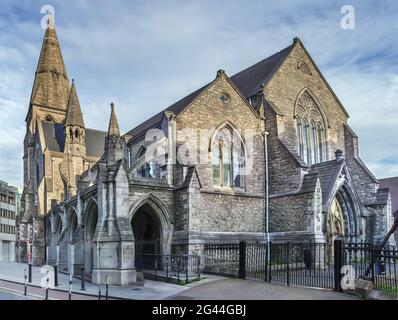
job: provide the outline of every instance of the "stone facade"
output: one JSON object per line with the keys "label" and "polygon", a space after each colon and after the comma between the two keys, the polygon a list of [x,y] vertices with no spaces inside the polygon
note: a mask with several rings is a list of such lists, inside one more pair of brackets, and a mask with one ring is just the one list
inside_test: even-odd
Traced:
{"label": "stone facade", "polygon": [[[271,241],[309,241],[325,242],[336,236],[345,236],[351,240],[380,241],[391,223],[390,199],[387,191],[379,189],[378,182],[358,157],[358,139],[347,123],[348,115],[299,40],[295,39],[289,47],[232,77],[219,70],[214,80],[125,134],[120,134],[113,104],[107,133],[85,128],[74,81],[70,87],[55,31],[49,27],[46,32],[27,119],[28,128],[24,144],[24,171],[23,216],[20,229],[20,261],[32,249],[34,264],[51,263],[73,273],[84,267],[94,283],[132,284],[145,267],[145,259],[154,255],[191,254],[202,255],[205,242],[263,241],[268,223]],[[318,159],[312,163],[302,153],[302,136],[298,133],[297,102],[303,94],[309,99],[321,125]],[[330,234],[331,216],[339,217],[336,212],[330,213],[332,202],[337,199],[344,228],[339,235]],[[316,149],[315,144],[307,144],[308,148]],[[55,105],[55,98],[63,101]],[[56,70],[56,76],[48,77]]]}

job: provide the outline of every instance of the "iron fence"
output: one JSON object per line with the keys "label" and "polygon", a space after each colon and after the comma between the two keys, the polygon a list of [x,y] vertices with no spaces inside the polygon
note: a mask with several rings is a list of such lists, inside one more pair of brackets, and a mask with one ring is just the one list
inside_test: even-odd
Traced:
{"label": "iron fence", "polygon": [[267,244],[257,243],[247,243],[243,241],[239,243],[216,243],[206,244],[204,248],[204,273],[216,274],[250,280],[263,281],[295,286],[316,287],[334,289],[340,291],[343,277],[342,271],[343,266],[350,266],[354,272],[350,276],[356,279],[364,278],[373,281],[377,289],[393,293],[398,293],[398,255],[396,247],[386,247],[382,249],[370,243],[345,243],[340,239],[331,244],[307,242],[303,243],[271,243]]}
{"label": "iron fence", "polygon": [[396,247],[390,246],[385,246],[382,248],[371,243],[359,242],[361,243],[346,243],[344,250],[344,264],[352,267],[355,279],[359,279],[363,278],[373,281],[375,288],[389,293],[398,294],[398,251]]}
{"label": "iron fence", "polygon": [[239,266],[240,262],[239,249],[239,243],[209,243],[204,245],[204,250],[203,255],[205,263],[204,264],[204,273],[221,275],[225,276],[234,277],[239,277]]}
{"label": "iron fence", "polygon": [[143,270],[147,277],[151,275],[154,280],[164,280],[168,282],[175,282],[179,284],[182,282],[188,283],[192,281],[200,279],[200,257],[196,255],[172,255],[150,254],[145,254],[143,257]]}

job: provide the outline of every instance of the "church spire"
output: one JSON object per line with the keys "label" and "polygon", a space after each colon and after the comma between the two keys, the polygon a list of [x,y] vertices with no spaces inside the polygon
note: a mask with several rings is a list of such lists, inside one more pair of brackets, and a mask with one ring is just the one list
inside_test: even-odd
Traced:
{"label": "church spire", "polygon": [[111,103],[111,113],[108,130],[108,136],[120,136],[120,132],[118,123],[116,115],[114,109],[114,103]]}
{"label": "church spire", "polygon": [[74,80],[72,78],[72,83],[69,95],[68,105],[66,118],[65,123],[66,126],[79,126],[83,128],[85,127],[83,118],[79,101],[78,97]]}
{"label": "church spire", "polygon": [[108,130],[108,132],[105,143],[105,157],[108,168],[116,165],[118,161],[122,160],[124,156],[124,147],[120,133],[119,127],[114,108],[114,104],[111,102],[111,112]]}
{"label": "church spire", "polygon": [[30,101],[30,105],[27,120],[28,120],[34,106],[51,108],[65,111],[67,109],[67,105],[69,89],[69,82],[58,39],[54,24],[53,18],[50,16],[47,24],[37,67]]}

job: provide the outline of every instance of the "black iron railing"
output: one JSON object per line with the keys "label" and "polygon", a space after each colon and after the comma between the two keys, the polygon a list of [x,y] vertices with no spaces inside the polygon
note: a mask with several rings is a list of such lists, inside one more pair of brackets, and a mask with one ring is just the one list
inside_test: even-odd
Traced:
{"label": "black iron railing", "polygon": [[204,262],[204,273],[221,275],[225,276],[234,277],[238,277],[239,275],[240,256],[239,253],[239,243],[209,243],[204,245],[204,250],[203,254]]}
{"label": "black iron railing", "polygon": [[143,269],[144,273],[148,276],[152,276],[153,280],[163,280],[169,282],[174,282],[178,284],[191,282],[200,279],[200,257],[196,255],[171,255],[149,254],[145,254],[142,259]]}
{"label": "black iron railing", "polygon": [[361,243],[346,243],[344,249],[344,264],[352,267],[354,275],[356,279],[367,279],[373,281],[376,288],[389,293],[398,294],[398,251],[396,247],[390,246],[385,246],[382,248],[371,243],[359,242]]}
{"label": "black iron railing", "polygon": [[204,273],[215,274],[251,280],[273,282],[287,285],[317,287],[334,289],[340,291],[347,288],[342,287],[342,279],[347,276],[347,268],[351,269],[348,276],[355,280],[363,278],[373,281],[377,289],[393,293],[398,293],[398,253],[396,247],[387,247],[381,248],[369,243],[346,243],[342,240],[337,240],[332,244],[306,242],[302,243],[271,243],[267,244],[242,242],[238,243],[212,243],[204,245]]}

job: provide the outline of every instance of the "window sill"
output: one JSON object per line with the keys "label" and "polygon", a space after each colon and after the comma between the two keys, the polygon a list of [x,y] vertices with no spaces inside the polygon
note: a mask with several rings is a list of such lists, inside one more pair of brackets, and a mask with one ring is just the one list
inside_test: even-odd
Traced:
{"label": "window sill", "polygon": [[216,192],[232,194],[245,194],[245,192],[244,188],[235,187],[217,186],[213,186],[213,191]]}

